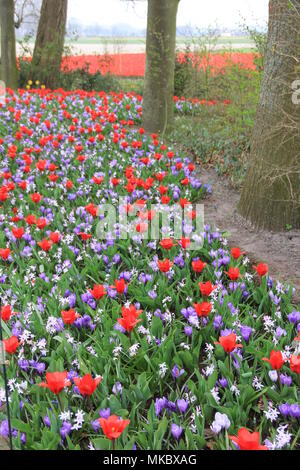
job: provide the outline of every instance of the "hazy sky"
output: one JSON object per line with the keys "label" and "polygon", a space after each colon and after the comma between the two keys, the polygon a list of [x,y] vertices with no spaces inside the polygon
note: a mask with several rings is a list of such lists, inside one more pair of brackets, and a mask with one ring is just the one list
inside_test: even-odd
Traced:
{"label": "hazy sky", "polygon": [[[258,24],[263,26],[267,22],[268,16],[268,0],[181,0],[179,4],[178,21],[178,25],[188,25],[201,27],[214,25],[230,27],[234,27],[239,25],[241,21],[241,16],[245,18],[248,24]],[[104,26],[109,26],[118,23],[125,23],[142,28],[146,27],[146,20],[147,2],[142,0],[135,0],[134,6],[125,0],[69,0],[69,8],[68,12],[69,18],[74,18],[80,22],[86,24],[93,24],[98,23]]]}

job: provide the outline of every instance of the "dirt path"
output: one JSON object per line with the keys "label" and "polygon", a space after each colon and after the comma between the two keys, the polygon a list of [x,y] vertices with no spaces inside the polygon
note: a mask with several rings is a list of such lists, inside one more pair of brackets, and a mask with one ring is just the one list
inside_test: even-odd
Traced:
{"label": "dirt path", "polygon": [[243,219],[237,214],[236,207],[239,197],[239,193],[233,190],[226,179],[218,176],[214,169],[205,169],[201,166],[201,181],[212,185],[213,194],[204,202],[205,212],[205,223],[209,223],[214,227],[220,228],[221,231],[226,231],[230,234],[229,239],[231,244],[239,247],[248,253],[250,259],[256,262],[262,261],[268,263],[270,276],[282,282],[284,281],[293,284],[296,290],[293,299],[296,304],[300,303],[300,231],[296,230],[280,233],[271,233],[263,231],[257,231],[247,225]]}

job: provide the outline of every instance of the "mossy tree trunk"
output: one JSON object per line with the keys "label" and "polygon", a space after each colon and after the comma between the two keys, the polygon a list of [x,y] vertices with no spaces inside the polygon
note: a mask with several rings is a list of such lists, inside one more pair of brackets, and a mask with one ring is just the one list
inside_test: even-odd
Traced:
{"label": "mossy tree trunk", "polygon": [[33,56],[32,63],[34,78],[45,81],[46,85],[52,88],[55,88],[60,70],[63,51],[66,28],[68,0],[43,0]]}
{"label": "mossy tree trunk", "polygon": [[1,74],[1,78],[9,88],[16,89],[18,82],[18,73],[16,57],[16,41],[15,37],[14,14],[14,0],[0,0],[0,14],[1,48],[1,63],[0,68]]}
{"label": "mossy tree trunk", "polygon": [[294,228],[300,228],[300,105],[293,100],[293,90],[292,85],[300,76],[300,0],[269,0],[269,17],[268,40],[262,84],[251,146],[251,157],[241,198],[238,207],[240,213],[256,227],[269,230],[280,231],[290,226]]}
{"label": "mossy tree trunk", "polygon": [[173,103],[174,85],[175,54],[176,40],[176,22],[179,0],[148,0],[147,32],[146,43],[146,68],[143,101],[143,126],[147,132],[164,132],[172,128],[174,119]]}

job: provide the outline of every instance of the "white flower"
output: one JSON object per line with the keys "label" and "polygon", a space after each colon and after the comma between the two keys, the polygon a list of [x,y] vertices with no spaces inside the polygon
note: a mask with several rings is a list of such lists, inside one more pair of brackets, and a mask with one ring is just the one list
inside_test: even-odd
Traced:
{"label": "white flower", "polygon": [[286,432],[288,425],[280,425],[277,430],[277,434],[275,439],[276,447],[277,449],[281,449],[287,445],[289,445],[292,437],[292,434],[288,432]]}
{"label": "white flower", "polygon": [[68,410],[69,411],[63,411],[59,416],[61,421],[71,421],[71,418],[73,414],[72,412]]}
{"label": "white flower", "polygon": [[274,409],[272,403],[269,403],[269,407],[268,410],[265,410],[264,413],[266,416],[266,418],[272,422],[277,420],[277,419],[280,414],[280,413],[275,407]]}
{"label": "white flower", "polygon": [[234,383],[230,388],[230,391],[237,396],[241,395],[240,394],[240,391]]}
{"label": "white flower", "polygon": [[163,364],[159,364],[159,376],[162,378],[164,378],[168,369],[168,366],[167,368],[166,363],[161,363]]}
{"label": "white flower", "polygon": [[75,417],[75,421],[72,427],[72,430],[77,430],[81,429],[84,422],[84,416],[85,412],[81,410],[78,410],[76,413]]}
{"label": "white flower", "polygon": [[219,393],[217,388],[215,387],[214,387],[210,390],[211,394],[217,403],[221,402],[220,401]]}
{"label": "white flower", "polygon": [[97,356],[97,354],[93,347],[91,346],[90,346],[86,348],[89,353],[94,356]]}
{"label": "white flower", "polygon": [[207,368],[203,370],[203,372],[205,375],[207,377],[211,375],[212,375],[212,372],[213,374],[215,368],[213,362],[211,365],[206,367]]}
{"label": "white flower", "polygon": [[113,351],[113,355],[116,357],[118,357],[120,353],[121,353],[123,349],[122,346],[118,346],[114,348]]}
{"label": "white flower", "polygon": [[254,388],[259,391],[260,389],[261,391],[264,387],[263,385],[259,380],[257,376],[255,376],[252,383],[253,388]]}
{"label": "white flower", "polygon": [[252,281],[253,277],[253,275],[252,275],[247,272],[246,272],[244,276],[246,278],[244,279],[248,281],[248,282]]}
{"label": "white flower", "polygon": [[138,350],[140,346],[139,343],[137,343],[133,345],[129,348],[129,355],[132,357],[136,355]]}

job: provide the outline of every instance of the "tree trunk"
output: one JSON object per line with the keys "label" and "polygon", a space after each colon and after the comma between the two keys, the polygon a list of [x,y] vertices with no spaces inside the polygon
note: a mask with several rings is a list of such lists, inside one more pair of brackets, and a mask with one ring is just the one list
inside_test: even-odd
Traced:
{"label": "tree trunk", "polygon": [[1,79],[5,82],[6,86],[13,89],[17,89],[18,75],[16,56],[16,42],[15,38],[14,15],[14,0],[0,0],[0,17],[1,39]]}
{"label": "tree trunk", "polygon": [[45,81],[47,86],[54,88],[57,83],[57,78],[60,72],[61,63],[64,45],[64,41],[66,28],[67,12],[68,0],[43,0],[33,56],[32,63],[34,78]]}
{"label": "tree trunk", "polygon": [[256,119],[253,132],[250,163],[238,208],[241,214],[257,228],[279,231],[289,227],[300,228],[300,106],[293,98],[293,83],[300,78],[300,0],[269,0],[269,19],[268,40],[263,77]]}
{"label": "tree trunk", "polygon": [[146,68],[143,101],[143,126],[147,132],[164,132],[172,128],[174,119],[173,103],[174,85],[175,54],[176,40],[176,20],[179,0],[148,0],[147,32],[146,45]]}

